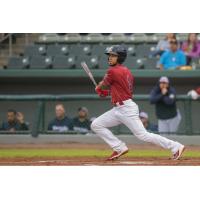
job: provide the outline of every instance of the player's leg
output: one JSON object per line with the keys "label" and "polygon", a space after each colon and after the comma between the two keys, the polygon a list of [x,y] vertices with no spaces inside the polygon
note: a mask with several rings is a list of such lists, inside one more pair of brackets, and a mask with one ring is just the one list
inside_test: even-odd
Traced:
{"label": "player's leg", "polygon": [[127,126],[135,136],[139,138],[141,140],[155,144],[164,148],[165,149],[170,149],[174,155],[180,149],[184,148],[184,146],[183,145],[179,143],[168,139],[157,134],[154,134],[147,131],[144,127],[140,119],[139,118],[139,112],[137,104],[136,104],[133,102],[132,102],[127,105],[118,108],[118,116],[121,122]]}
{"label": "player's leg", "polygon": [[159,118],[158,123],[158,132],[161,133],[168,133],[170,130],[168,120],[160,120]]}
{"label": "player's leg", "polygon": [[123,150],[123,149],[127,149],[126,145],[114,135],[113,134],[108,128],[111,127],[119,125],[121,123],[117,118],[115,115],[115,108],[113,108],[100,116],[93,121],[91,125],[91,129],[100,137],[115,151],[119,152]]}

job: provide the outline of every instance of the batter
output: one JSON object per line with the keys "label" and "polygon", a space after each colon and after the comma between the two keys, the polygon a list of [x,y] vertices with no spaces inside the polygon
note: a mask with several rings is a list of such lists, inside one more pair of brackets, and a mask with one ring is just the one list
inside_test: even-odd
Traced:
{"label": "batter", "polygon": [[133,92],[134,78],[129,69],[122,64],[125,60],[127,56],[127,51],[125,47],[120,45],[116,45],[106,50],[106,55],[108,55],[108,61],[109,67],[102,81],[98,85],[95,89],[97,93],[100,97],[105,97],[111,94],[111,99],[113,106],[113,108],[97,118],[93,121],[91,125],[91,129],[101,138],[113,149],[113,154],[106,160],[110,161],[118,158],[128,152],[128,148],[125,143],[118,139],[108,128],[122,124],[128,127],[133,134],[139,139],[143,141],[151,143],[159,146],[165,149],[170,149],[173,155],[172,159],[176,160],[179,159],[183,152],[186,147],[178,142],[176,142],[168,139],[159,135],[148,132],[144,127],[139,117],[139,111],[138,106],[132,99]]}

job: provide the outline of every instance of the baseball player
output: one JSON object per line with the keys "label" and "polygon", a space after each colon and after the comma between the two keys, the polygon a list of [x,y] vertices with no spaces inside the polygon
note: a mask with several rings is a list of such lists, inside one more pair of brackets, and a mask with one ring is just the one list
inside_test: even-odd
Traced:
{"label": "baseball player", "polygon": [[128,148],[125,143],[119,140],[108,128],[122,124],[126,125],[135,136],[141,140],[163,147],[165,149],[170,149],[173,155],[172,159],[176,160],[179,159],[183,152],[185,148],[185,146],[177,142],[168,139],[159,135],[148,132],[144,127],[139,117],[139,111],[138,106],[132,99],[132,94],[134,82],[134,78],[130,71],[127,67],[122,64],[125,60],[127,56],[127,51],[125,47],[120,45],[116,45],[106,49],[106,55],[108,55],[108,61],[109,67],[103,79],[97,86],[95,89],[97,93],[100,97],[107,97],[110,93],[113,108],[97,118],[93,121],[91,125],[91,129],[109,145],[113,150],[113,154],[106,160],[114,160],[127,153],[128,152]]}

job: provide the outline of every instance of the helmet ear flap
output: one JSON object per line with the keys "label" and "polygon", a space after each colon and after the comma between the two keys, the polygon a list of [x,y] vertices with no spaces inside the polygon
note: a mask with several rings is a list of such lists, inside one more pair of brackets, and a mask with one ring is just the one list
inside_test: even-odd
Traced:
{"label": "helmet ear flap", "polygon": [[127,56],[125,55],[121,55],[119,56],[118,57],[118,63],[122,64],[125,60]]}

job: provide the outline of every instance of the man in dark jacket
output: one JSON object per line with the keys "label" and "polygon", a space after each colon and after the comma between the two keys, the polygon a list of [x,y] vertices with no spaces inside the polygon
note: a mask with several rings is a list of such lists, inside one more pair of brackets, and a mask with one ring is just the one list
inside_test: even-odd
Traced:
{"label": "man in dark jacket", "polygon": [[158,119],[158,131],[161,133],[173,133],[177,131],[181,120],[181,116],[176,106],[176,92],[174,88],[170,86],[169,79],[166,77],[161,77],[157,86],[155,86],[151,92],[150,96],[150,100],[151,104],[155,104],[156,108],[156,115]]}
{"label": "man in dark jacket", "polygon": [[86,134],[90,132],[90,124],[91,124],[89,120],[88,119],[88,109],[85,107],[80,107],[78,110],[78,116],[73,119],[73,127],[74,131],[76,131],[82,134]]}
{"label": "man in dark jacket", "polygon": [[14,133],[16,131],[24,131],[29,129],[27,125],[24,121],[24,115],[20,112],[15,112],[17,111],[13,109],[9,109],[7,112],[7,122],[3,122],[1,128],[1,130],[12,132]]}
{"label": "man in dark jacket", "polygon": [[65,109],[63,104],[57,104],[55,108],[55,110],[56,118],[51,121],[48,126],[48,129],[49,131],[64,132],[71,130],[73,130],[73,127],[72,120],[66,116],[66,114]]}

